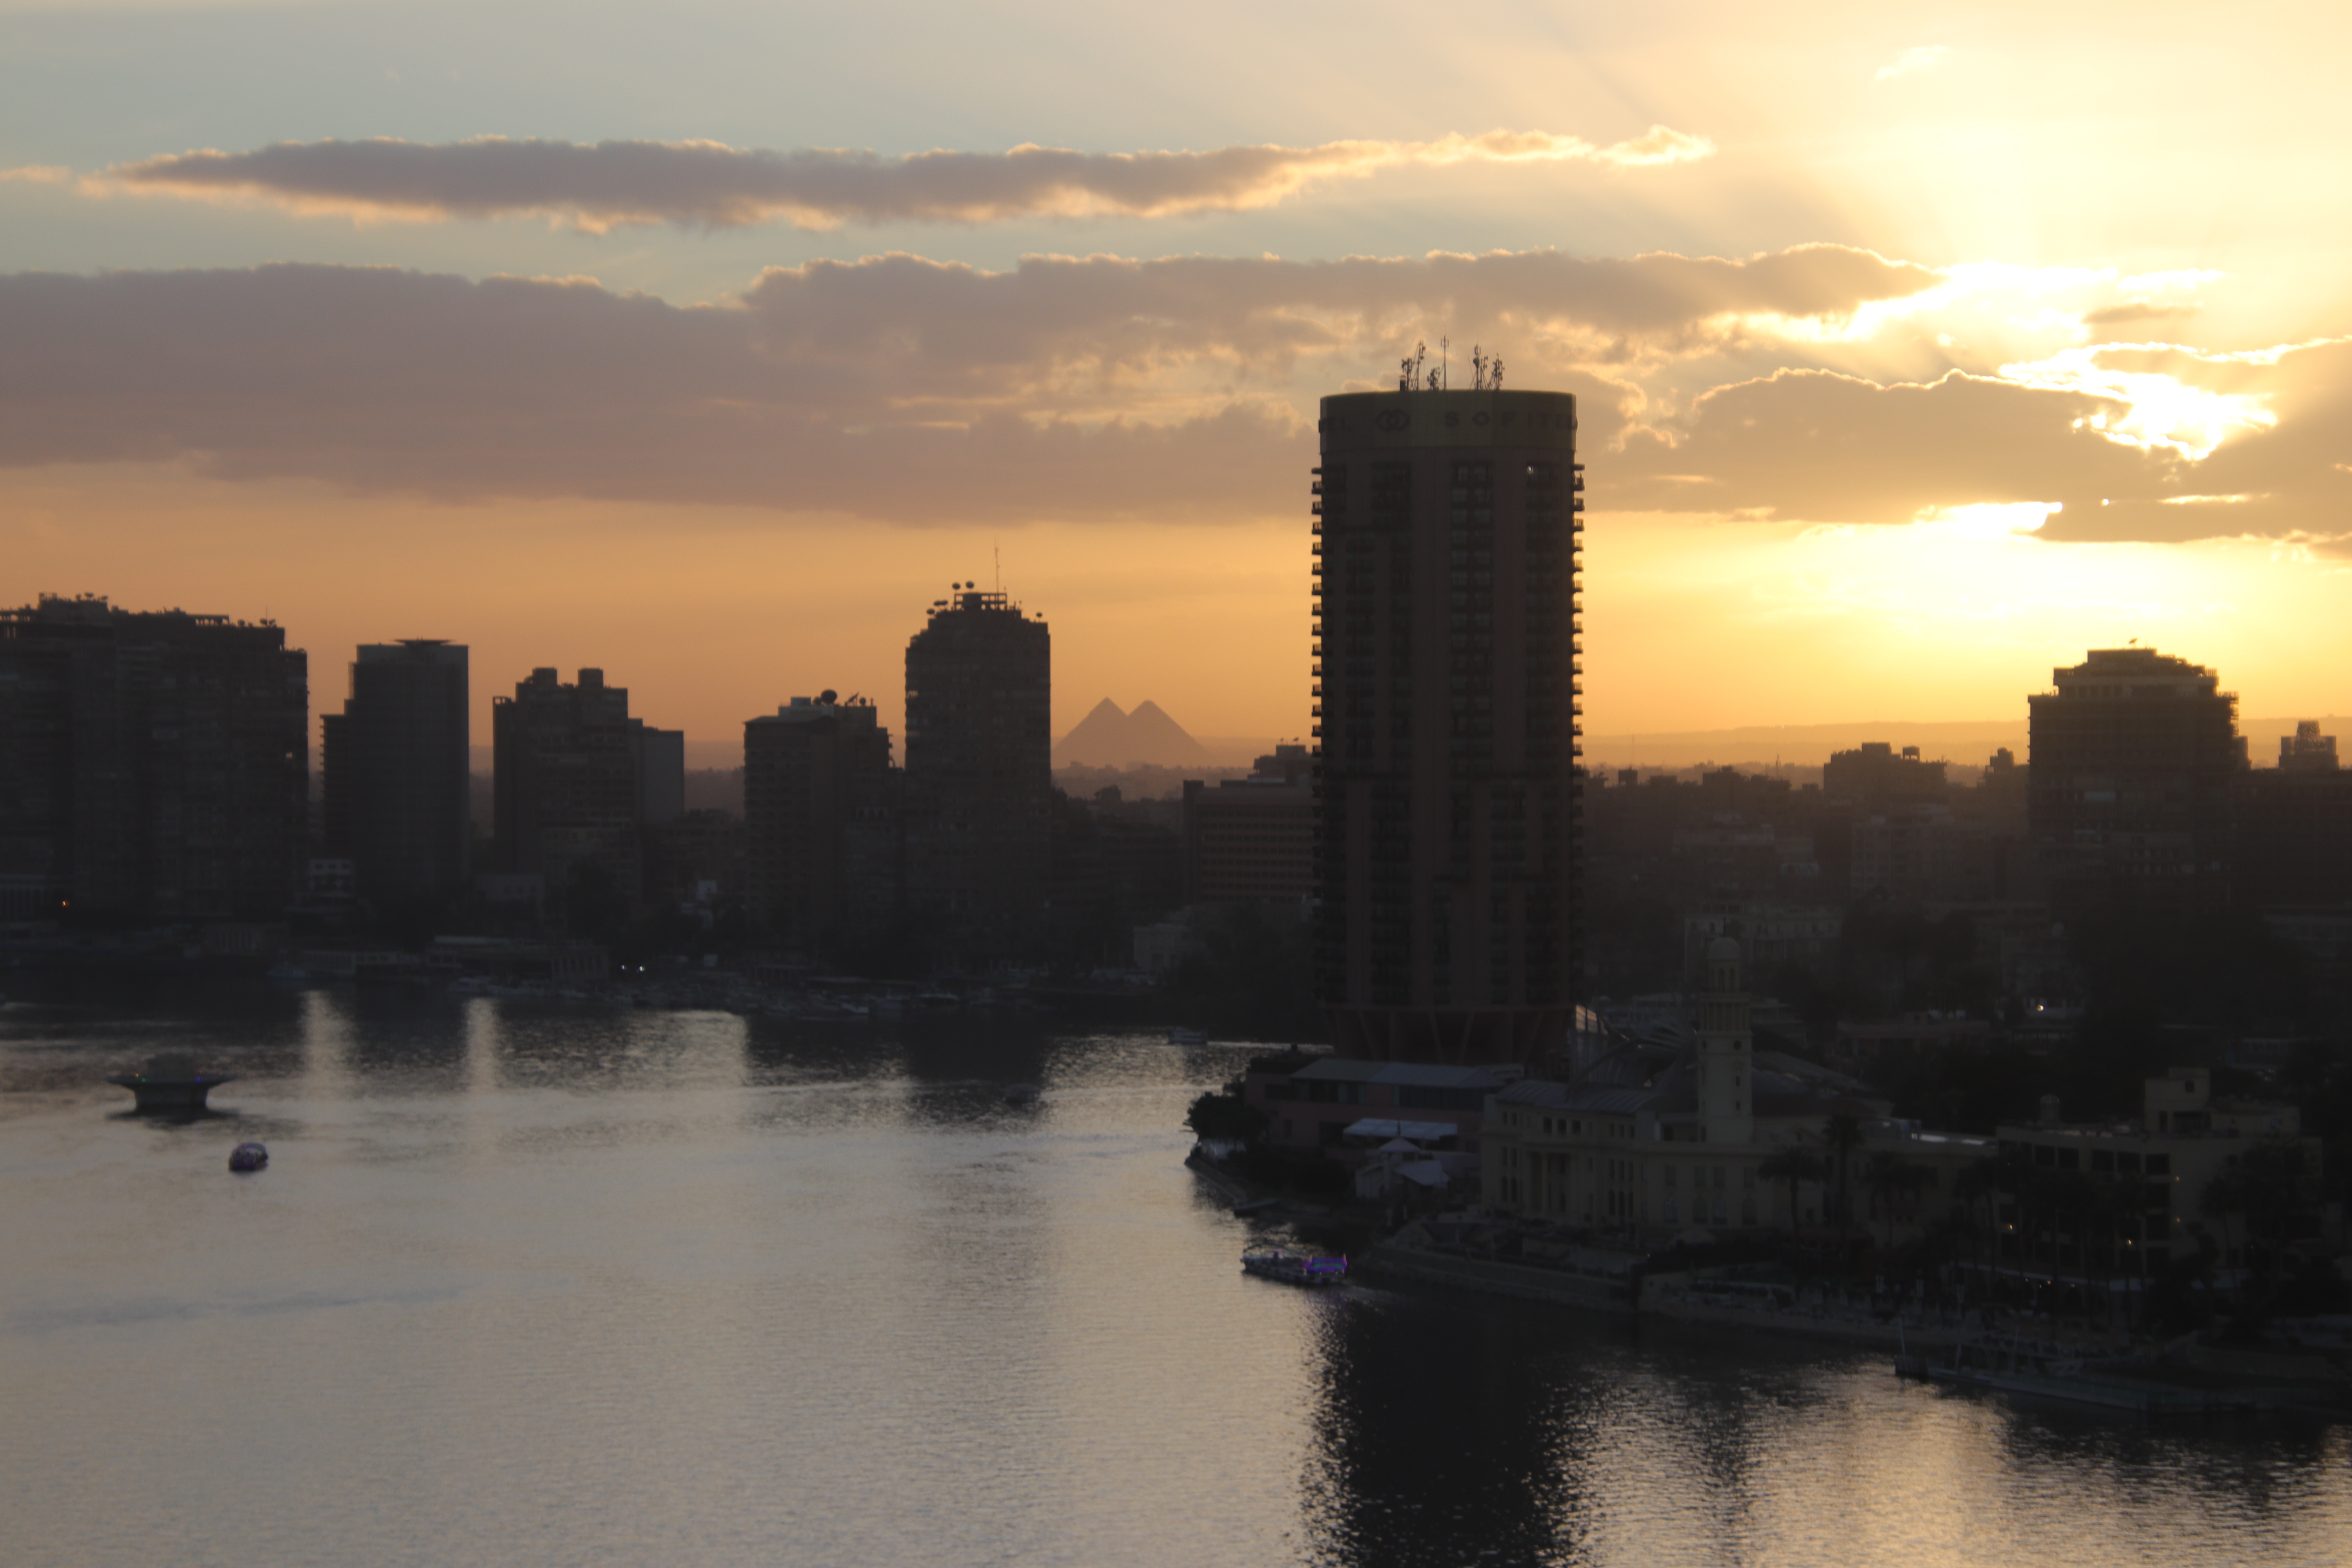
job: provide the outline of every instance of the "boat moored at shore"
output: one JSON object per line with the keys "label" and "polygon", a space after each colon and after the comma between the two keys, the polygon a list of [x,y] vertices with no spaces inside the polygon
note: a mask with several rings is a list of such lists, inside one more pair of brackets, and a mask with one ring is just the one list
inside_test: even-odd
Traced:
{"label": "boat moored at shore", "polygon": [[1345,1257],[1295,1254],[1279,1251],[1253,1251],[1243,1254],[1242,1266],[1246,1273],[1310,1288],[1330,1288],[1347,1283],[1348,1260]]}

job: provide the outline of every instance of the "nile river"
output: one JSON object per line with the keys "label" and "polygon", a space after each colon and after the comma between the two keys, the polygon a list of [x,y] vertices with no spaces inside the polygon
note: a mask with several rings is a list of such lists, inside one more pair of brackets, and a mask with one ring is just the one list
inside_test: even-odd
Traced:
{"label": "nile river", "polygon": [[[1236,1069],[1240,1050],[1032,1025],[788,1026],[713,1013],[619,1012],[470,998],[252,988],[6,1005],[0,1024],[0,1563],[46,1565],[1120,1564],[1862,1564],[2341,1563],[2352,1560],[2352,1432],[2260,1418],[2179,1429],[1900,1385],[1881,1356],[1644,1327],[1415,1287],[1309,1294],[1237,1272],[1249,1234],[1181,1166],[1189,1098]],[[141,1122],[103,1076],[168,1047],[240,1074],[196,1125]],[[228,1149],[258,1137],[273,1156],[258,1175],[229,1174]],[[1042,1085],[1035,1108],[1003,1104],[1008,1081]]]}

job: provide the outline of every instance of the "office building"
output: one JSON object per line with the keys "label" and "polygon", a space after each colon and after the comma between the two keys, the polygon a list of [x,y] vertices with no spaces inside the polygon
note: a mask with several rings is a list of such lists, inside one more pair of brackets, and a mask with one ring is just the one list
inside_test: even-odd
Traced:
{"label": "office building", "polygon": [[1582,481],[1575,456],[1576,402],[1567,394],[1481,390],[1346,394],[1323,399],[1315,531],[1318,710],[1317,989],[1339,1052],[1358,1058],[1533,1062],[1564,1043],[1578,979],[1578,551]]}
{"label": "office building", "polygon": [[350,668],[350,690],[342,713],[321,716],[327,849],[353,862],[359,895],[382,909],[429,904],[451,896],[466,883],[470,866],[468,648],[439,639],[406,639],[391,645],[361,645]]}
{"label": "office building", "polygon": [[2249,906],[2273,910],[2288,906],[2341,906],[2352,901],[2352,774],[2338,767],[2336,738],[2321,732],[2318,721],[2304,721],[2294,737],[2282,739],[2277,768],[2243,770],[2237,777],[2233,793],[2237,898]]}
{"label": "office building", "polygon": [[560,901],[592,865],[603,892],[634,911],[645,901],[645,829],[676,820],[683,812],[683,733],[653,729],[630,715],[627,689],[607,684],[600,668],[582,668],[576,684],[562,684],[554,668],[541,668],[493,704],[495,838],[499,871],[540,875],[548,896]]}
{"label": "office building", "polygon": [[871,702],[854,697],[843,702],[831,689],[747,721],[743,739],[747,894],[751,910],[787,948],[807,956],[830,955],[887,930],[898,917],[901,889],[898,776],[892,765],[891,739]]}
{"label": "office building", "polygon": [[1189,901],[1208,903],[1282,902],[1296,908],[1313,896],[1315,811],[1312,789],[1312,761],[1304,744],[1282,744],[1271,754],[1257,758],[1251,777],[1221,781],[1212,789],[1204,781],[1190,780],[1183,784],[1182,805]]}
{"label": "office building", "polygon": [[[2143,1082],[2143,1115],[2137,1121],[2065,1123],[2054,1097],[2045,1097],[2040,1119],[1998,1126],[2000,1165],[1998,1256],[2002,1267],[2032,1279],[2087,1280],[2110,1290],[2117,1280],[2159,1277],[2178,1259],[2207,1251],[2221,1283],[2239,1283],[2263,1252],[2275,1269],[2277,1240],[2316,1232],[2326,1141],[2303,1131],[2297,1107],[2284,1101],[2218,1097],[2206,1069],[2177,1066]],[[2252,1215],[2208,1194],[2216,1181],[2265,1160],[2298,1163],[2307,1178],[2306,1200]],[[2087,1183],[2102,1200],[2067,1212],[2038,1196],[2017,1176],[2026,1172],[2080,1173],[2061,1179]],[[2287,1194],[2273,1190],[2264,1199],[2266,1207]]]}
{"label": "office building", "polygon": [[951,963],[980,964],[1027,955],[1041,939],[1051,847],[1050,637],[1045,621],[1030,616],[1003,595],[964,584],[930,607],[927,626],[911,639],[906,655],[906,893],[909,916],[939,942],[938,956]]}
{"label": "office building", "polygon": [[307,655],[286,647],[282,628],[176,611],[139,613],[114,608],[102,597],[42,597],[33,605],[0,612],[0,918],[55,918],[73,912],[173,919],[278,916],[298,897],[307,835]]}
{"label": "office building", "polygon": [[2184,906],[2221,901],[2228,886],[2231,791],[2243,755],[2234,730],[2236,694],[2221,692],[2214,671],[2147,647],[2091,650],[2081,666],[2053,670],[2053,690],[2030,696],[2029,828],[2041,854],[2051,901],[2062,908],[2118,900]]}

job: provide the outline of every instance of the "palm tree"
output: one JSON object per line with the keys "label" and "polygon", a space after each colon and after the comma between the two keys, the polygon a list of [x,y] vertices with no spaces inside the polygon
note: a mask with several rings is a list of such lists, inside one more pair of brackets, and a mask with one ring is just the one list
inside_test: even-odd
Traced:
{"label": "palm tree", "polygon": [[1789,1222],[1793,1238],[1797,1231],[1799,1184],[1805,1181],[1819,1181],[1824,1173],[1825,1166],[1820,1157],[1804,1149],[1791,1145],[1778,1149],[1759,1165],[1759,1175],[1767,1182],[1785,1181],[1789,1187]]}
{"label": "palm tree", "polygon": [[[1990,1244],[1994,1237],[1997,1220],[1997,1196],[2000,1184],[2000,1173],[1998,1165],[1990,1160],[1980,1160],[1968,1165],[1956,1174],[1951,1195],[1961,1206],[1970,1233]],[[1988,1211],[1985,1224],[1979,1227],[1976,1218],[1976,1206],[1980,1200],[1986,1203]]]}
{"label": "palm tree", "polygon": [[2256,1216],[2267,1216],[2272,1245],[2263,1262],[2267,1274],[2283,1252],[2289,1225],[2295,1211],[2311,1202],[2313,1186],[2302,1148],[2283,1142],[2258,1145],[2239,1155],[2208,1182],[2199,1202],[2201,1213],[2222,1223],[2224,1244],[2231,1240],[2231,1220],[2243,1217],[2247,1254],[2253,1252]]}
{"label": "palm tree", "polygon": [[1892,1251],[1894,1225],[1897,1208],[1902,1199],[1915,1196],[1931,1184],[1934,1179],[1931,1169],[1905,1160],[1892,1151],[1874,1151],[1865,1167],[1864,1183],[1872,1195],[1873,1208],[1884,1205],[1885,1223],[1885,1249]]}
{"label": "palm tree", "polygon": [[1863,1145],[1864,1134],[1860,1120],[1851,1113],[1841,1111],[1827,1117],[1823,1130],[1823,1140],[1833,1154],[1837,1182],[1837,1218],[1842,1231],[1850,1223],[1849,1174],[1849,1157]]}

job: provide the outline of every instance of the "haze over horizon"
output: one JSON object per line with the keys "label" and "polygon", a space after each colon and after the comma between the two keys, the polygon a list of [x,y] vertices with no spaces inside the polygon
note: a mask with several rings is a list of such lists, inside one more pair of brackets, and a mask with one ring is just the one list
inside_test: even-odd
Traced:
{"label": "haze over horizon", "polygon": [[312,660],[313,711],[334,709],[353,644],[422,636],[468,643],[478,717],[534,666],[602,667],[648,721],[715,742],[795,695],[863,690],[899,731],[905,644],[950,580],[998,581],[1054,629],[1057,736],[1107,692],[1150,692],[1200,736],[1297,736],[1308,726],[1307,485],[1319,395],[1392,384],[1400,356],[1500,352],[1512,386],[1577,393],[1588,478],[1584,703],[1589,737],[1853,722],[2018,721],[2053,668],[2131,639],[2215,668],[2249,714],[2339,709],[2352,486],[2352,320],[2339,136],[2314,121],[2346,23],[2314,5],[2270,10],[2221,31],[2174,5],[2112,21],[2007,5],[1926,18],[1836,3],[1789,19],[1714,4],[1669,12],[1506,4],[1465,25],[1396,4],[1327,16],[1218,5],[1172,17],[898,5],[809,17],[721,0],[664,11],[172,0],[152,5],[1,0],[12,23],[0,83],[0,604],[57,593],[281,622]]}

